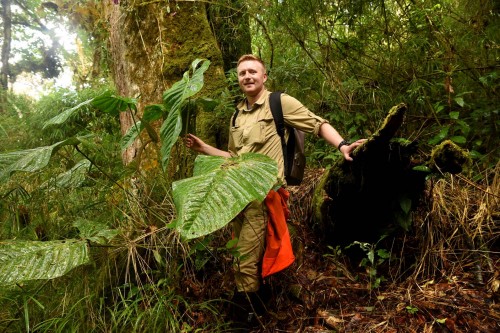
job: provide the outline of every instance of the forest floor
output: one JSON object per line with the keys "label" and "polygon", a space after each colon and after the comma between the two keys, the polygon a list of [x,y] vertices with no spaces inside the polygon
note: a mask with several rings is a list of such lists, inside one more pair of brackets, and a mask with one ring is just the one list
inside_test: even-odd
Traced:
{"label": "forest floor", "polygon": [[[447,267],[449,274],[444,271],[433,279],[414,278],[411,272],[406,275],[389,263],[385,268],[381,264],[376,276],[382,279],[379,287],[370,286],[370,275],[364,267],[350,265],[345,255],[335,256],[324,253],[329,250],[316,245],[316,236],[307,232],[299,236],[305,244],[309,244],[304,251],[296,253],[297,259],[290,267],[266,279],[264,287],[270,291],[271,298],[267,305],[267,309],[251,332],[292,332],[296,333],[351,332],[443,332],[447,333],[474,332],[495,333],[500,331],[500,257],[497,253],[489,258],[493,266],[491,272],[482,272],[481,277],[483,281],[479,283],[477,273],[473,273],[473,267],[456,265]],[[230,272],[230,258],[226,258],[226,268],[220,269],[198,287],[191,285],[191,290],[198,289],[196,293],[203,298],[230,299],[234,286]],[[229,319],[228,304],[223,303],[221,312]],[[387,271],[386,267],[393,268],[396,272]],[[207,318],[198,318],[202,321],[211,320]],[[225,333],[232,329],[224,329]]]}
{"label": "forest floor", "polygon": [[[422,249],[433,246],[419,244],[415,236],[407,233],[394,238],[390,257],[381,258],[376,250],[369,255],[367,251],[358,251],[354,257],[336,248],[326,245],[308,223],[304,223],[304,216],[297,218],[298,214],[311,214],[305,207],[309,205],[313,181],[306,181],[308,188],[292,189],[292,218],[290,227],[296,259],[290,267],[266,279],[264,287],[268,289],[271,296],[266,311],[252,332],[425,332],[482,332],[487,333],[500,332],[500,251],[491,249],[483,252],[466,249],[446,248],[442,244],[450,244],[450,240],[436,244],[436,248]],[[198,287],[198,295],[204,298],[230,299],[231,290],[235,290],[229,273],[231,258],[226,258],[222,268],[213,267],[218,273],[213,274]],[[301,198],[297,198],[297,193],[305,193]],[[493,242],[493,247],[498,248],[498,242]]]}
{"label": "forest floor", "polygon": [[353,269],[318,252],[306,250],[303,260],[271,279],[270,284],[275,296],[269,305],[267,314],[263,316],[260,328],[253,332],[420,332],[500,332],[500,305],[499,288],[500,257],[490,258],[494,264],[494,273],[483,273],[484,282],[479,283],[476,274],[471,273],[471,267],[453,267],[453,274],[434,279],[424,279],[420,281],[410,276],[400,281],[394,281],[388,276],[378,288],[370,287],[369,273],[360,269]]}

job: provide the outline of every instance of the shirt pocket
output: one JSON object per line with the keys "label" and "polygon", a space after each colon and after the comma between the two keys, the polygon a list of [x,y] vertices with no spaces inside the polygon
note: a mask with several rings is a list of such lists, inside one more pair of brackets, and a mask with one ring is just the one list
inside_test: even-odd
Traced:
{"label": "shirt pocket", "polygon": [[240,127],[233,127],[230,129],[231,133],[231,138],[234,144],[234,146],[236,150],[240,150],[243,146],[243,129]]}
{"label": "shirt pocket", "polygon": [[244,128],[242,135],[242,141],[243,145],[262,145],[265,141],[266,135],[266,125],[264,121],[259,121],[249,126]]}

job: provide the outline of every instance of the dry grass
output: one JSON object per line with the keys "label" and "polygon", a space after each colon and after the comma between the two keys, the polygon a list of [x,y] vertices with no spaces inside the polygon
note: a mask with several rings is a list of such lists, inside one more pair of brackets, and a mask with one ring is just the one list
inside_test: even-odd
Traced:
{"label": "dry grass", "polygon": [[415,276],[422,277],[440,275],[453,276],[455,270],[463,268],[462,266],[472,266],[478,283],[483,283],[483,272],[493,272],[493,264],[489,253],[500,235],[499,219],[500,215],[500,162],[490,176],[485,178],[492,179],[491,183],[481,184],[476,184],[461,175],[449,175],[433,183],[429,184],[426,202],[415,215],[415,229],[420,253],[419,264],[415,271]]}
{"label": "dry grass", "polygon": [[293,224],[294,223],[307,223],[311,218],[312,202],[314,191],[325,171],[325,169],[306,169],[302,183],[298,186],[291,186],[286,189],[290,192],[290,200],[289,205]]}

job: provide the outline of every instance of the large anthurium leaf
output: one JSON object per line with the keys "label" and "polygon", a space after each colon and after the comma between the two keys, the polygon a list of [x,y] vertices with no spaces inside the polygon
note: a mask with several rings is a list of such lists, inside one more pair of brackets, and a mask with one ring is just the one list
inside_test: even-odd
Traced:
{"label": "large anthurium leaf", "polygon": [[160,119],[163,115],[167,113],[167,112],[164,105],[162,104],[152,104],[154,105],[149,105],[145,106],[144,111],[142,118],[143,121],[152,122]]}
{"label": "large anthurium leaf", "polygon": [[119,233],[119,230],[109,228],[105,223],[83,219],[79,219],[73,222],[73,226],[79,229],[81,237],[88,240],[98,244],[104,245],[108,243]]}
{"label": "large anthurium leaf", "polygon": [[[189,75],[189,71],[185,72],[181,80],[173,84],[171,88],[164,92],[163,99],[168,112],[179,111],[184,101],[193,96],[201,90],[204,84],[204,73],[208,68],[210,64],[209,60],[197,59],[193,61],[192,66],[193,74],[191,78]],[[200,68],[196,67],[201,63]]]}
{"label": "large anthurium leaf", "polygon": [[0,242],[0,285],[5,286],[11,285],[25,281],[43,279],[51,279],[62,276],[74,268],[89,262],[88,247],[87,242],[83,240],[68,239],[63,241],[49,241],[45,242],[37,241],[14,241],[12,240]]}
{"label": "large anthurium leaf", "polygon": [[0,181],[3,181],[9,178],[12,173],[16,171],[20,171],[35,172],[45,167],[48,163],[52,155],[61,147],[67,145],[76,145],[81,142],[79,139],[73,137],[63,141],[61,141],[50,146],[41,147],[20,151],[16,151],[3,154],[0,154]]}
{"label": "large anthurium leaf", "polygon": [[73,115],[79,111],[82,107],[87,105],[93,102],[94,99],[89,99],[77,105],[76,106],[66,110],[45,122],[43,128],[44,129],[52,125],[59,125],[65,122]]}
{"label": "large anthurium leaf", "polygon": [[223,164],[227,163],[228,159],[219,157],[211,157],[203,155],[200,155],[196,158],[193,170],[193,177],[200,176],[219,170]]}
{"label": "large anthurium leaf", "polygon": [[49,180],[42,184],[41,188],[76,188],[80,186],[85,180],[89,169],[91,164],[90,160],[84,159],[77,163],[69,170],[65,172],[60,174],[54,179]]}
{"label": "large anthurium leaf", "polygon": [[176,142],[182,130],[182,120],[180,112],[170,112],[167,117],[167,118],[163,123],[160,129],[160,136],[162,140],[161,150],[161,154],[162,166],[164,170],[167,168],[169,162],[171,150],[173,146]]}
{"label": "large anthurium leaf", "polygon": [[[173,84],[171,88],[164,93],[163,98],[168,115],[161,127],[160,132],[160,136],[162,143],[161,150],[162,162],[162,166],[164,170],[167,168],[170,157],[171,150],[182,130],[182,125],[181,108],[185,101],[197,93],[202,89],[204,82],[203,75],[210,65],[210,61],[206,60],[196,59],[192,64],[193,75],[190,78],[189,71],[185,72],[181,80]],[[199,68],[197,66],[201,63]]]}
{"label": "large anthurium leaf", "polygon": [[246,205],[254,200],[262,201],[277,180],[278,169],[275,161],[264,155],[252,153],[248,153],[238,157],[226,159],[227,158],[199,155],[195,162],[195,175],[190,178],[173,182],[173,197],[177,212],[177,218],[175,226],[182,236],[187,239],[199,237],[210,233],[223,227],[242,211]]}
{"label": "large anthurium leaf", "polygon": [[121,138],[120,142],[120,146],[122,151],[127,149],[135,140],[140,134],[143,129],[144,129],[144,126],[141,121],[138,121],[130,127],[125,135]]}
{"label": "large anthurium leaf", "polygon": [[109,113],[113,115],[117,115],[121,112],[131,109],[137,111],[137,100],[133,98],[122,97],[113,95],[111,92],[107,92],[97,97],[93,101],[93,106],[102,111],[106,113]]}
{"label": "large anthurium leaf", "polygon": [[196,104],[202,108],[206,111],[211,111],[215,109],[220,103],[219,102],[212,99],[206,98],[200,98],[196,100]]}

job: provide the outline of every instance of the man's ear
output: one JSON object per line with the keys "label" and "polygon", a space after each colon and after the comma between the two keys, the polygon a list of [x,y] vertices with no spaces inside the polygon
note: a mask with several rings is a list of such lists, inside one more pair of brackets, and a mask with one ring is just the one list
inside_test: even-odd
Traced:
{"label": "man's ear", "polygon": [[264,84],[266,82],[268,77],[266,72],[265,74],[264,72],[263,79]]}

